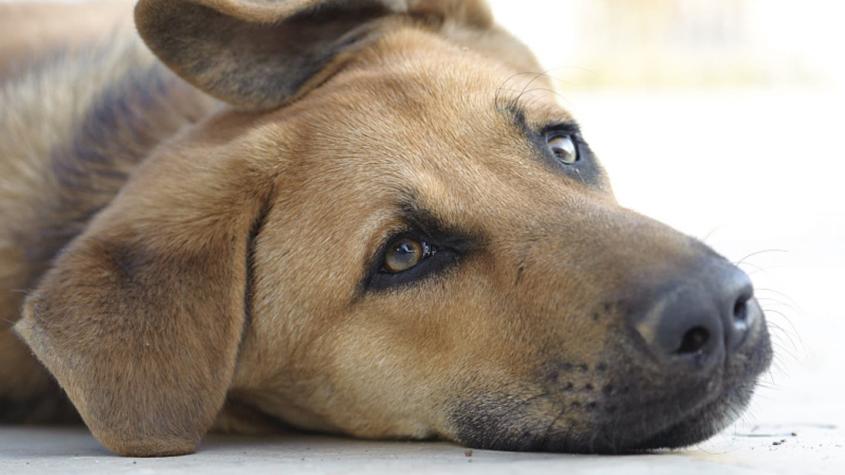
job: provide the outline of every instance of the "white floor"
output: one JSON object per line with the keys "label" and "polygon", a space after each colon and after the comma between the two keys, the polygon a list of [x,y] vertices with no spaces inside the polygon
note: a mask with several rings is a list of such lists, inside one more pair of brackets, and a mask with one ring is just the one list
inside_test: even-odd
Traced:
{"label": "white floor", "polygon": [[161,474],[200,470],[204,473],[281,473],[350,474],[359,473],[402,474],[427,473],[541,474],[600,474],[649,475],[691,473],[740,474],[842,474],[844,465],[842,431],[825,425],[795,423],[749,428],[749,432],[720,437],[698,448],[662,454],[614,457],[472,451],[448,443],[382,442],[359,441],[309,436],[296,436],[267,440],[212,436],[197,455],[157,459],[131,459],[112,456],[103,449],[82,429],[0,429],[0,473],[67,474],[118,473]]}

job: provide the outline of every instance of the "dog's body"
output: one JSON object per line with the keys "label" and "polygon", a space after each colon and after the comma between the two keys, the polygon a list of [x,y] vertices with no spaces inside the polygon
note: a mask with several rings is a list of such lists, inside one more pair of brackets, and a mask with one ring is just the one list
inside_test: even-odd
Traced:
{"label": "dog's body", "polygon": [[[340,13],[315,1],[143,1],[135,13],[143,38],[165,65],[115,16],[58,55],[54,44],[24,41],[29,32],[5,28],[0,39],[0,127],[0,421],[72,421],[78,412],[102,443],[123,454],[158,455],[190,452],[210,425],[241,431],[260,430],[278,420],[300,427],[370,437],[442,437],[481,447],[585,451],[610,451],[689,444],[718,431],[747,401],[756,376],[769,362],[764,320],[744,283],[729,297],[733,318],[750,311],[747,328],[732,330],[695,310],[694,321],[677,332],[650,303],[658,287],[702,308],[711,306],[700,292],[724,293],[715,276],[745,282],[701,244],[615,205],[606,178],[589,153],[546,125],[563,124],[566,134],[578,134],[554,100],[535,63],[523,46],[494,26],[485,5],[477,1],[339,2]],[[579,149],[584,158],[575,172],[534,164],[531,135],[538,128],[564,155]],[[393,250],[421,252],[433,249],[406,271],[392,271]],[[660,352],[666,345],[696,357],[693,370]],[[17,7],[23,18],[51,13]],[[631,363],[643,346],[656,354]],[[590,246],[602,247],[596,257],[584,257]],[[684,338],[665,344],[667,331]],[[660,297],[661,310],[678,304]],[[665,389],[681,380],[690,388]],[[71,408],[53,377],[70,396]]]}
{"label": "dog's body", "polygon": [[[102,21],[103,7],[110,4],[84,5],[0,5],[0,16],[9,28],[0,28],[0,50],[5,55],[0,63],[5,86],[0,99],[4,113],[0,115],[4,136],[0,143],[0,284],[0,321],[4,322],[0,339],[0,419],[9,422],[50,422],[79,419],[44,369],[11,330],[28,289],[33,287],[60,249],[80,232],[94,213],[107,205],[124,184],[130,172],[156,145],[205,113],[212,101],[184,85],[178,92],[170,90],[179,80],[157,62],[135,35],[127,16],[131,9],[121,8],[125,18],[106,15],[111,21]],[[50,27],[64,25],[63,35],[54,34],[47,42],[30,39],[44,30],[30,26],[43,21]],[[23,25],[21,32],[11,25]],[[81,32],[85,41],[76,39]]]}

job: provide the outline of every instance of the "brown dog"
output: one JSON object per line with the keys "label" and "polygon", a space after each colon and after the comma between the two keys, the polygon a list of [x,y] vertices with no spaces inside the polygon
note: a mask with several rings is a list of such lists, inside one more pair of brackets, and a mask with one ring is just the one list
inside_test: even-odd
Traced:
{"label": "brown dog", "polygon": [[0,416],[5,420],[54,420],[79,414],[102,444],[121,455],[164,455],[190,453],[210,427],[251,432],[280,421],[296,427],[373,438],[443,438],[482,448],[587,452],[618,452],[692,444],[719,431],[742,411],[771,356],[765,321],[746,276],[703,244],[616,204],[602,170],[569,114],[558,105],[539,69],[528,50],[496,26],[482,0],[141,0],[134,13],[139,32],[158,60],[127,30],[63,55],[35,55],[53,58],[7,79],[0,98],[0,303]]}

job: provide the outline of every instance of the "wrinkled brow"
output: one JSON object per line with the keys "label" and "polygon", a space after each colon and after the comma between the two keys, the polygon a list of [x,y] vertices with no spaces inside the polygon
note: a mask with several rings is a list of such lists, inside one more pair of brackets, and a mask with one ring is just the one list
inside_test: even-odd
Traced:
{"label": "wrinkled brow", "polygon": [[531,136],[531,129],[527,122],[525,109],[519,104],[517,99],[507,100],[504,104],[496,104],[496,111],[500,114],[510,123],[516,128],[522,132],[527,136]]}
{"label": "wrinkled brow", "polygon": [[479,247],[484,241],[483,236],[479,233],[463,227],[459,224],[448,222],[437,214],[434,210],[427,208],[417,199],[416,194],[410,193],[403,193],[399,203],[399,212],[402,219],[409,225],[430,237],[438,240],[441,244],[448,245],[458,250],[464,251]]}
{"label": "wrinkled brow", "polygon": [[572,119],[569,115],[551,108],[539,112],[534,120],[530,120],[527,110],[520,102],[520,98],[515,98],[504,101],[499,101],[496,105],[496,110],[508,122],[521,132],[527,137],[532,139],[547,129],[552,128],[565,128],[575,133],[580,132],[580,127],[576,121]]}

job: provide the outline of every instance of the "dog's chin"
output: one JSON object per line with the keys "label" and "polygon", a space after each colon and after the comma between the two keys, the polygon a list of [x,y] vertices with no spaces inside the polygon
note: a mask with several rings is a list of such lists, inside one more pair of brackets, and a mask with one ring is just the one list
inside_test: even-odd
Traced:
{"label": "dog's chin", "polygon": [[[736,420],[746,408],[753,394],[756,382],[750,382],[735,387],[697,409],[676,418],[661,421],[650,430],[645,428],[637,433],[627,428],[628,434],[623,438],[615,437],[605,438],[599,437],[599,443],[595,444],[593,452],[618,454],[647,452],[662,449],[671,449],[687,447],[707,440],[720,432]],[[614,443],[602,443],[603,439]]]}
{"label": "dog's chin", "polygon": [[[558,401],[535,397],[523,398],[501,393],[479,393],[456,404],[450,418],[456,433],[449,439],[474,448],[515,451],[537,451],[592,454],[628,454],[685,447],[705,441],[723,430],[740,416],[749,404],[760,376],[769,366],[772,358],[771,346],[765,328],[759,341],[745,352],[743,356],[710,377],[684,381],[661,381],[657,384],[631,370],[627,371],[625,379],[618,377],[613,381],[623,381],[624,391],[610,394],[592,404]],[[635,381],[646,381],[635,386]]]}
{"label": "dog's chin", "polygon": [[561,427],[552,429],[549,423],[532,423],[530,428],[521,427],[511,418],[515,415],[523,422],[532,418],[514,411],[506,416],[486,413],[483,417],[476,412],[473,417],[463,417],[464,422],[474,421],[473,426],[464,426],[457,441],[473,448],[515,451],[535,451],[592,454],[634,454],[663,449],[682,448],[707,440],[725,428],[741,415],[751,398],[756,382],[752,380],[732,387],[717,395],[690,405],[688,410],[671,416],[666,415],[667,411],[646,411],[635,413],[624,419],[604,419],[600,417],[580,427]]}

